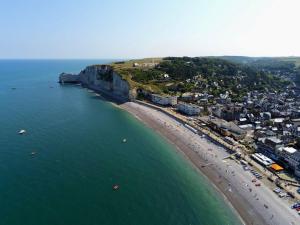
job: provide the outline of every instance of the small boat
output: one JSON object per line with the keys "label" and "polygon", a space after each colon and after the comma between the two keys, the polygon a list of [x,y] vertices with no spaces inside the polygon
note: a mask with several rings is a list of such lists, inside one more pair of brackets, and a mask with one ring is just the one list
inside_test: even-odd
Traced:
{"label": "small boat", "polygon": [[14,90],[17,88],[13,87],[10,89]]}
{"label": "small boat", "polygon": [[112,186],[113,191],[114,190],[118,190],[119,189],[119,185],[115,184]]}
{"label": "small boat", "polygon": [[35,155],[37,153],[34,151],[30,153],[32,154],[30,155]]}
{"label": "small boat", "polygon": [[124,143],[128,142],[127,141],[125,138],[121,141]]}
{"label": "small boat", "polygon": [[18,132],[20,135],[27,133],[26,132],[26,130],[23,129]]}

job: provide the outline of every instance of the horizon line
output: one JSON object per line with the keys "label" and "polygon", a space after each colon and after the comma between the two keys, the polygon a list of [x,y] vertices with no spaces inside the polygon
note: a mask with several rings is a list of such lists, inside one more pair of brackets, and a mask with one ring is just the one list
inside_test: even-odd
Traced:
{"label": "horizon line", "polygon": [[156,57],[158,56],[148,57],[138,57],[126,58],[118,57],[98,58],[67,58],[69,57],[63,58],[18,58],[1,58],[0,56],[0,60],[126,60],[145,59],[157,58],[176,57],[188,57],[192,58],[201,57],[205,58],[206,57],[239,57],[258,58],[300,58],[300,55],[294,56],[296,55],[286,56],[258,56],[238,55],[216,55],[196,56],[190,56],[186,55],[178,56],[173,55],[175,56],[169,55],[171,56],[164,56]]}

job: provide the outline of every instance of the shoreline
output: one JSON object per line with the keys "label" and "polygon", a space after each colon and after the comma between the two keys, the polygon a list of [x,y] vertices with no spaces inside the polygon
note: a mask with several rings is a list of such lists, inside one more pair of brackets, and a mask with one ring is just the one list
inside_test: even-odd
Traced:
{"label": "shoreline", "polygon": [[[262,225],[267,224],[299,224],[299,219],[286,205],[273,195],[272,191],[264,187],[255,187],[251,180],[251,175],[246,173],[235,161],[228,159],[224,160],[229,154],[226,149],[211,142],[207,138],[202,138],[189,130],[174,119],[154,109],[134,102],[127,102],[127,103],[116,105],[120,108],[128,112],[140,121],[160,135],[176,148],[176,151],[182,154],[203,177],[203,175],[223,197],[224,199],[237,215],[244,224]],[[269,207],[272,203],[276,206]]]}
{"label": "shoreline", "polygon": [[[182,154],[183,156],[191,165],[193,167],[197,170],[197,172],[204,176],[207,181],[212,185],[224,200],[231,208],[233,212],[240,220],[243,224],[247,224],[242,217],[238,211],[232,204],[232,203],[227,197],[212,180],[207,174],[208,173],[204,173],[202,169],[201,169],[191,161],[191,160],[184,150],[180,147],[173,141],[170,138],[163,134],[150,123],[148,123],[137,115],[137,113],[132,110],[132,108],[127,107],[123,105],[118,105],[120,108],[128,112],[145,125],[153,130],[157,133],[174,147],[178,153]],[[204,162],[203,159],[201,163],[205,164],[205,160]]]}
{"label": "shoreline", "polygon": [[[246,224],[244,220],[241,216],[237,209],[233,206],[231,202],[227,197],[216,185],[210,178],[207,174],[202,171],[199,167],[195,165],[182,149],[175,143],[159,131],[153,128],[150,124],[146,122],[129,109],[125,108],[121,106],[117,106],[120,108],[128,112],[141,122],[151,129],[155,131],[154,132],[158,134],[174,147],[176,149],[177,153],[181,154],[193,168],[197,170],[197,172],[201,174],[205,179],[208,182],[214,187],[216,192],[217,191],[224,200],[228,206],[232,209],[233,213],[237,216],[242,223],[242,224],[246,225]],[[202,163],[205,163],[203,160]]]}

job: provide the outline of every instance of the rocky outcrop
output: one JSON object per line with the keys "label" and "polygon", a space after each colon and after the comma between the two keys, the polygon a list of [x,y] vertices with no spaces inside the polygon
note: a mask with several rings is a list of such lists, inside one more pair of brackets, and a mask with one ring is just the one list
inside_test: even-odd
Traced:
{"label": "rocky outcrop", "polygon": [[59,76],[59,83],[78,83],[80,82],[79,77],[80,76],[75,74],[61,73]]}
{"label": "rocky outcrop", "polygon": [[126,101],[130,100],[136,96],[131,89],[129,84],[126,80],[122,78],[122,76],[116,73],[111,66],[107,65],[94,65],[92,66],[88,66],[77,75],[64,73],[60,74],[59,79],[59,83],[81,83],[83,86],[102,93],[119,100]]}

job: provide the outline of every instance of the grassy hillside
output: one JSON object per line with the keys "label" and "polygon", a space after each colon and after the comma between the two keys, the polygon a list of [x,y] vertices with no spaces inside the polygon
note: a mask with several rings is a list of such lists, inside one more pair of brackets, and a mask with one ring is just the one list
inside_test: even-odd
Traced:
{"label": "grassy hillside", "polygon": [[154,66],[162,62],[164,60],[161,58],[146,58],[144,59],[140,59],[124,61],[121,61],[113,63],[111,65],[117,73],[121,75],[123,78],[127,80],[132,88],[140,88],[151,92],[158,93],[162,93],[161,87],[157,85],[150,82],[140,82],[134,78],[136,78],[136,73],[146,73],[151,70],[156,67]]}
{"label": "grassy hillside", "polygon": [[126,79],[127,79],[133,88],[139,88],[158,93],[175,94],[179,95],[185,92],[205,92],[217,96],[228,91],[234,99],[238,100],[250,90],[271,91],[277,91],[289,83],[269,73],[260,70],[254,66],[248,66],[250,60],[245,57],[244,60],[248,60],[248,64],[239,64],[223,59],[211,57],[197,57],[193,58],[187,57],[168,57],[166,58],[145,59],[137,60],[132,60],[124,62],[117,62],[112,64],[113,68]]}

